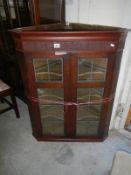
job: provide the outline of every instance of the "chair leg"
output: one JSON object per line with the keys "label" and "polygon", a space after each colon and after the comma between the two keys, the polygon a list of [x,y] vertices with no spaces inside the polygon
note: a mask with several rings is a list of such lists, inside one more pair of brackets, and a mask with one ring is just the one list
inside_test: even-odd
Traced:
{"label": "chair leg", "polygon": [[17,104],[16,99],[14,95],[11,95],[11,98],[14,109],[16,114],[16,118],[20,118],[20,117]]}

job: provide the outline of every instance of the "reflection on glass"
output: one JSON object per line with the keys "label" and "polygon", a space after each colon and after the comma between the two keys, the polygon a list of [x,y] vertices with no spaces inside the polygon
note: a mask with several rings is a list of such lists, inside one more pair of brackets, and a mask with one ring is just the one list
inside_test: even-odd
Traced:
{"label": "reflection on glass", "polygon": [[63,60],[61,59],[50,59],[46,58],[44,59],[34,59],[33,61],[35,73],[36,81],[44,81],[48,82],[61,81],[63,80],[63,75],[62,71],[63,67]]}
{"label": "reflection on glass", "polygon": [[92,59],[81,58],[83,59],[79,59],[78,64],[78,81],[82,81],[86,82],[91,81],[104,81],[105,79],[106,73],[107,63],[107,59],[105,58],[98,59],[90,58]]}
{"label": "reflection on glass", "polygon": [[43,132],[44,135],[64,135],[64,109],[63,105],[40,105],[40,111],[42,124]]}
{"label": "reflection on glass", "polygon": [[101,105],[81,105],[77,107],[77,121],[76,128],[77,128],[76,130],[77,136],[92,136],[97,135],[99,122],[101,110]]}
{"label": "reflection on glass", "polygon": [[1,18],[4,19],[6,18],[5,10],[4,9],[3,2],[4,1],[0,0],[0,20]]}
{"label": "reflection on glass", "polygon": [[9,5],[10,7],[14,7],[14,1],[12,0],[8,0]]}
{"label": "reflection on glass", "polygon": [[77,102],[80,102],[78,103],[83,102],[95,102],[99,103],[102,99],[103,95],[103,88],[78,88],[77,91]]}
{"label": "reflection on glass", "polygon": [[[11,16],[11,18],[16,18],[15,12],[14,1],[12,0],[8,0],[7,3],[7,4],[9,7],[9,12]],[[3,0],[0,0],[0,15],[4,18],[6,18],[5,9],[4,10]]]}
{"label": "reflection on glass", "polygon": [[46,0],[42,1],[44,0],[39,0],[40,13],[41,21],[42,22],[44,22],[44,20],[47,21],[45,20],[52,21],[60,21],[61,17],[62,0]]}
{"label": "reflection on glass", "polygon": [[38,96],[41,102],[41,104],[45,104],[54,103],[56,102],[61,103],[63,100],[63,95],[64,97],[63,93],[63,89],[55,88],[47,88],[49,89],[46,88],[42,89],[38,88],[37,91]]}
{"label": "reflection on glass", "polygon": [[38,97],[40,101],[39,105],[41,117],[43,132],[44,135],[64,135],[64,109],[63,104],[61,106],[61,103],[63,103],[63,95],[63,89],[55,88],[43,88],[45,89],[38,88],[37,91]]}
{"label": "reflection on glass", "polygon": [[9,0],[8,2],[9,4],[10,14],[12,19],[15,19],[16,17],[15,11],[14,2],[13,0]]}
{"label": "reflection on glass", "polygon": [[0,6],[4,5],[3,4],[2,0],[0,0]]}
{"label": "reflection on glass", "polygon": [[5,19],[6,17],[5,11],[3,7],[0,7],[0,17],[2,17],[2,19]]}
{"label": "reflection on glass", "polygon": [[14,19],[16,18],[15,9],[16,8],[12,7],[10,9],[11,18]]}

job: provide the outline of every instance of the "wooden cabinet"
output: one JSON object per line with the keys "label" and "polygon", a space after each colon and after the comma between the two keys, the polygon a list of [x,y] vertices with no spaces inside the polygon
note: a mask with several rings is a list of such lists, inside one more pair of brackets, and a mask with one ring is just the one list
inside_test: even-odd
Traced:
{"label": "wooden cabinet", "polygon": [[19,63],[24,83],[30,114],[33,132],[33,135],[39,140],[74,141],[102,141],[107,137],[112,107],[120,64],[121,56],[127,31],[128,30],[111,27],[94,26],[78,24],[70,24],[68,27],[61,24],[53,24],[51,25],[47,25],[16,29],[12,31],[14,38],[16,49],[19,56]]}

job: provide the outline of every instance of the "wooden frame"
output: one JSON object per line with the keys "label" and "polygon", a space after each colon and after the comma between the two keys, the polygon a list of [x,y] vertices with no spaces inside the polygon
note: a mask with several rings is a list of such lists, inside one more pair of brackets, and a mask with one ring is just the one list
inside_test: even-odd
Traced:
{"label": "wooden frame", "polygon": [[[16,99],[11,88],[9,87],[8,89],[1,91],[0,92],[0,102],[5,103],[9,106],[7,107],[2,108],[4,109],[0,109],[0,114],[1,114],[8,111],[12,109],[14,109],[15,115],[16,113],[16,118],[20,118],[20,117],[17,105]],[[11,100],[11,102],[4,97],[8,97],[6,96],[10,96]]]}

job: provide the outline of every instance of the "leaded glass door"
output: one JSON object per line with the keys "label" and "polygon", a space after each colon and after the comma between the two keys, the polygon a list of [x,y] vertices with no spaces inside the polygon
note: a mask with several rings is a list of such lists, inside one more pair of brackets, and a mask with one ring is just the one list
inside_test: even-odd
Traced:
{"label": "leaded glass door", "polygon": [[104,84],[106,80],[107,68],[108,59],[106,57],[102,58],[98,56],[94,57],[84,56],[86,57],[82,57],[78,58],[78,64],[77,69],[78,67],[77,80],[77,101],[78,105],[77,107],[76,126],[76,135],[79,136],[97,136],[98,132],[99,124],[102,112],[103,99],[104,91]]}
{"label": "leaded glass door", "polygon": [[63,65],[64,63],[63,58],[57,57],[46,57],[42,58],[34,58],[33,60],[33,64],[35,75],[35,82],[37,85],[37,94],[39,105],[42,128],[43,135],[55,135],[64,136],[64,91],[63,84],[64,80]]}
{"label": "leaded glass door", "polygon": [[43,136],[58,136],[66,138],[70,138],[95,137],[99,136],[100,130],[102,131],[103,127],[101,124],[102,117],[106,117],[103,114],[105,107],[103,103],[104,99],[109,93],[105,89],[106,85],[106,81],[108,81],[108,77],[109,67],[113,64],[112,59],[105,54],[105,56],[97,55],[89,57],[89,55],[80,53],[76,54],[72,53],[67,53],[64,55],[58,54],[60,55],[51,54],[38,58],[33,58],[33,64],[35,82],[37,89],[36,91],[38,100],[38,106],[40,113],[40,117],[42,129]]}

